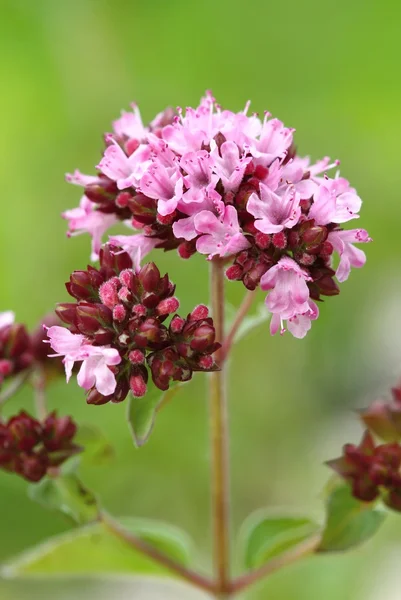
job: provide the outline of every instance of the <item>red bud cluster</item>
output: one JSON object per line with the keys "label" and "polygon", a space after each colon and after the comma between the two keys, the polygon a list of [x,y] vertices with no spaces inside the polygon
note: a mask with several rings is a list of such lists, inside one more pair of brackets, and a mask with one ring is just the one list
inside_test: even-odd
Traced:
{"label": "red bud cluster", "polygon": [[34,358],[30,338],[23,324],[13,323],[0,328],[0,387],[4,380],[17,374],[27,369],[32,365]]}
{"label": "red bud cluster", "polygon": [[328,465],[333,469],[351,485],[353,495],[362,501],[369,502],[376,500],[380,497],[386,505],[395,510],[401,512],[401,446],[396,443],[391,443],[376,445],[371,433],[366,431],[359,446],[352,444],[346,444],[343,449],[343,456],[337,459],[328,461]]}
{"label": "red bud cluster", "polygon": [[50,413],[44,421],[40,422],[22,410],[18,415],[11,417],[6,423],[0,422],[0,468],[7,471],[17,473],[27,480],[36,482],[43,478],[50,467],[58,467],[68,458],[82,450],[72,442],[77,429],[75,424],[70,417],[57,417],[56,412]]}
{"label": "red bud cluster", "polygon": [[56,311],[61,320],[68,325],[71,332],[84,335],[88,343],[97,346],[108,345],[118,350],[122,362],[113,368],[117,383],[113,396],[103,396],[94,388],[89,391],[87,401],[98,405],[109,401],[118,402],[124,400],[130,389],[137,398],[145,394],[150,370],[153,381],[160,389],[167,390],[171,380],[186,381],[190,379],[194,371],[212,371],[218,368],[211,355],[221,346],[215,340],[215,329],[206,307],[198,307],[184,319],[175,314],[169,325],[165,324],[168,317],[177,311],[180,303],[174,295],[175,286],[166,274],[162,277],[155,263],[147,263],[135,273],[130,256],[118,247],[107,245],[100,252],[100,269],[89,266],[86,271],[75,271],[66,285],[68,291],[77,302],[59,304]]}

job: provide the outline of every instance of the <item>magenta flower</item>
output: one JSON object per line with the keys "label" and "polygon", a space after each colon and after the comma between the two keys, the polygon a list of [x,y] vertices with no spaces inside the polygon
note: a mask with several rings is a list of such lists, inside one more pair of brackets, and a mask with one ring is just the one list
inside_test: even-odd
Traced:
{"label": "magenta flower", "polygon": [[147,237],[142,234],[136,234],[129,236],[123,235],[109,236],[109,242],[114,245],[119,246],[130,256],[135,269],[138,270],[142,260],[146,255],[154,249],[161,240],[154,238]]}
{"label": "magenta flower", "polygon": [[82,387],[87,390],[94,386],[102,395],[109,395],[114,392],[116,385],[116,380],[114,374],[108,367],[117,365],[121,362],[121,358],[117,350],[106,346],[94,346],[87,343],[83,335],[72,333],[64,327],[54,326],[47,330],[50,346],[57,353],[50,356],[64,356],[63,362],[65,367],[67,383],[70,379],[74,363],[82,361],[81,367],[78,373],[78,384]]}
{"label": "magenta flower", "polygon": [[285,228],[289,229],[293,227],[298,223],[301,213],[301,209],[299,205],[300,199],[299,195],[295,192],[295,187],[286,187],[283,196],[278,195],[272,191],[265,185],[260,182],[260,197],[255,193],[250,196],[247,206],[247,211],[256,218],[255,222],[255,226],[260,232],[269,234],[280,232]]}
{"label": "magenta flower", "polygon": [[247,166],[251,161],[251,157],[245,158],[240,156],[240,151],[238,145],[230,140],[222,144],[219,150],[216,144],[211,154],[214,160],[214,168],[217,175],[217,180],[220,178],[226,192],[233,192],[237,190],[243,178]]}
{"label": "magenta flower", "polygon": [[[282,321],[305,315],[307,319],[309,314],[311,316],[316,309],[309,304],[309,290],[306,282],[311,279],[306,272],[292,259],[288,257],[282,257],[280,261],[263,275],[260,282],[262,290],[271,290],[266,299],[266,306],[273,315],[271,323],[271,334],[277,333],[280,323],[283,331]],[[293,325],[290,329],[296,331],[297,321]]]}
{"label": "magenta flower", "polygon": [[208,254],[210,258],[217,256],[223,257],[235,254],[249,247],[249,242],[245,236],[241,233],[238,221],[238,217],[236,209],[232,206],[227,206],[221,220],[209,211],[202,211],[195,216],[195,227],[198,233],[203,234],[198,238],[196,246],[198,251],[203,254]]}
{"label": "magenta flower", "polygon": [[178,169],[174,167],[167,168],[163,164],[155,162],[150,166],[148,170],[141,179],[140,186],[141,191],[148,197],[158,200],[158,210],[161,215],[165,216],[173,213],[176,208],[179,201],[182,197],[183,193],[183,178]]}
{"label": "magenta flower", "polygon": [[123,136],[140,141],[145,139],[149,130],[144,127],[139,110],[136,103],[131,104],[132,112],[121,111],[121,117],[113,122],[113,129],[118,136]]}
{"label": "magenta flower", "polygon": [[354,230],[334,231],[329,234],[328,239],[340,256],[340,261],[336,272],[336,276],[339,282],[345,281],[348,277],[352,266],[358,268],[363,267],[366,261],[366,256],[364,252],[352,244],[357,243],[364,243],[372,241],[365,229],[355,229]]}
{"label": "magenta flower", "polygon": [[106,149],[103,157],[97,167],[102,173],[117,183],[118,189],[122,190],[128,188],[133,185],[138,185],[140,179],[145,171],[147,166],[150,165],[151,150],[148,145],[140,145],[131,156],[128,156],[117,142],[111,137],[109,137],[110,144]]}
{"label": "magenta flower", "polygon": [[84,195],[81,199],[80,206],[74,209],[66,210],[61,216],[68,221],[69,226],[68,235],[70,236],[85,233],[89,233],[92,238],[92,247],[91,260],[97,260],[102,242],[102,236],[111,226],[117,222],[117,217],[113,214],[107,214],[97,210],[95,204]]}
{"label": "magenta flower", "polygon": [[355,218],[359,218],[358,213],[361,207],[362,202],[346,180],[342,178],[331,180],[327,180],[320,186],[316,192],[312,206],[309,212],[309,217],[315,220],[318,225],[326,225],[331,222],[337,224],[346,222]]}
{"label": "magenta flower", "polygon": [[[366,255],[352,244],[371,240],[364,230],[346,232],[343,225],[359,216],[362,201],[349,183],[336,172],[330,178],[329,173],[340,164],[326,157],[314,163],[307,157],[299,156],[293,143],[294,130],[266,113],[262,121],[256,114],[248,115],[249,101],[240,113],[222,109],[208,91],[197,107],[177,110],[167,109],[144,127],[136,106],[113,123],[114,134],[105,136],[106,146],[97,177],[90,177],[77,172],[69,177],[70,181],[84,186],[86,198],[78,213],[68,212],[71,232],[89,231],[94,238],[94,255],[98,253],[101,237],[106,229],[117,220],[139,231],[137,236],[118,236],[110,239],[128,251],[138,269],[143,258],[151,249],[177,250],[181,257],[187,259],[197,252],[208,257],[233,257],[227,267],[227,278],[242,282],[250,291],[275,278],[294,281],[300,277],[312,303],[305,300],[295,311],[280,309],[272,302],[279,292],[270,294],[273,310],[272,329],[276,331],[282,321],[287,321],[287,329],[296,337],[303,337],[318,314],[317,303],[340,292],[338,283],[347,279],[351,266],[363,266]],[[335,255],[339,257],[339,267],[334,271]]]}

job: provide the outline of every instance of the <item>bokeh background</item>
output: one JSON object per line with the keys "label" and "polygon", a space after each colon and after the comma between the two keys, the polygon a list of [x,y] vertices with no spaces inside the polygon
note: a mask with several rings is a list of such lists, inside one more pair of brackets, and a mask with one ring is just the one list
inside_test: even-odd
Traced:
{"label": "bokeh background", "polygon": [[[230,382],[233,518],[236,530],[249,512],[264,506],[295,507],[320,515],[320,491],[329,474],[322,462],[337,455],[344,441],[356,441],[362,432],[353,411],[386,391],[401,375],[401,287],[400,196],[401,80],[400,76],[401,10],[398,0],[339,0],[333,4],[312,0],[283,2],[211,0],[191,3],[180,0],[0,0],[0,62],[2,87],[0,102],[2,216],[0,222],[0,310],[13,309],[31,328],[56,302],[68,299],[63,284],[72,270],[86,266],[90,241],[85,235],[67,241],[60,211],[78,205],[80,190],[64,183],[64,173],[78,167],[89,174],[100,157],[102,132],[109,130],[111,120],[134,99],[139,103],[145,122],[167,105],[196,105],[204,90],[210,87],[222,106],[240,111],[249,98],[255,111],[267,109],[295,129],[299,152],[317,158],[327,155],[341,159],[341,173],[351,180],[364,200],[360,225],[368,229],[375,242],[366,248],[369,262],[342,285],[340,297],[328,299],[306,340],[270,337],[267,324],[251,334],[234,349]],[[76,384],[53,383],[48,403],[104,430],[116,448],[117,462],[84,472],[85,478],[114,514],[162,518],[187,529],[198,542],[200,561],[207,564],[210,545],[208,439],[204,379],[198,378],[161,414],[150,443],[139,452],[134,449],[124,420],[125,406],[88,407]],[[374,540],[347,555],[313,559],[293,567],[251,591],[247,598],[285,600],[397,600],[401,586],[401,518],[394,514]],[[27,499],[25,483],[10,475],[0,473],[0,557],[1,561],[69,527],[59,514],[50,514]],[[128,583],[100,586],[93,583],[43,583],[0,581],[0,597],[5,600],[32,598],[102,598],[134,598]],[[168,269],[177,284],[183,312],[208,299],[206,263],[199,257],[184,263],[174,252],[156,256],[162,269]],[[239,283],[226,285],[230,304],[238,304],[244,291]],[[22,393],[6,410],[30,405],[29,393]]]}

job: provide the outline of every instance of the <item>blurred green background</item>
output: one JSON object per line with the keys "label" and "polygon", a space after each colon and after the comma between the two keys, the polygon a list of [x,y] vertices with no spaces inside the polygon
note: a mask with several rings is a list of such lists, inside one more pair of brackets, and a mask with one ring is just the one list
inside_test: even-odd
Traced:
{"label": "blurred green background", "polygon": [[[2,89],[0,100],[2,218],[0,222],[0,310],[15,309],[18,319],[32,326],[59,301],[68,299],[63,285],[72,270],[86,266],[89,254],[88,236],[67,240],[60,211],[78,205],[80,190],[64,182],[64,172],[78,168],[91,174],[102,149],[101,136],[121,109],[136,99],[146,122],[167,105],[195,105],[208,87],[224,107],[239,111],[250,98],[254,111],[268,110],[294,128],[299,152],[317,158],[327,155],[341,159],[341,173],[351,180],[364,201],[360,226],[367,228],[375,242],[366,248],[368,259],[365,269],[354,271],[337,298],[328,299],[306,340],[298,341],[289,336],[271,338],[266,324],[241,342],[233,353],[230,387],[233,517],[236,530],[249,512],[264,506],[296,507],[320,514],[320,490],[329,473],[322,462],[339,454],[342,443],[357,440],[361,432],[353,411],[382,393],[401,376],[400,264],[401,170],[399,166],[401,85],[400,71],[401,5],[397,0],[340,0],[333,4],[313,0],[284,2],[211,0],[196,3],[156,0],[0,0],[0,62]],[[210,544],[208,440],[205,380],[198,378],[161,415],[150,443],[139,452],[134,449],[124,420],[125,406],[86,407],[82,392],[74,384],[54,383],[50,391],[50,405],[103,428],[116,447],[117,463],[87,471],[86,478],[113,514],[163,518],[186,528],[199,544],[200,560],[207,565]],[[376,539],[350,554],[310,560],[278,575],[252,591],[246,598],[284,600],[399,600],[401,545],[401,517],[392,516]],[[0,559],[4,559],[68,528],[63,518],[29,502],[25,483],[12,476],[0,473]],[[200,257],[181,262],[174,252],[156,256],[162,269],[168,269],[177,285],[184,314],[196,303],[208,301],[206,264]],[[99,587],[89,582],[75,584],[0,581],[0,599],[99,597]],[[105,598],[134,598],[126,583],[101,588]],[[226,285],[229,301],[238,305],[244,290],[234,283]],[[6,409],[10,412],[31,404],[29,393],[23,393]]]}

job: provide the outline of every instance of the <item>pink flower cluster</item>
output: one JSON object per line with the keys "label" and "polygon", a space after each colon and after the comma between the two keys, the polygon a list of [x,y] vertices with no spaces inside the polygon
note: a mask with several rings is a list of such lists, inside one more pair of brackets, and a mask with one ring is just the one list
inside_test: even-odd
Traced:
{"label": "pink flower cluster", "polygon": [[[111,242],[125,248],[138,268],[142,258],[153,248],[177,249],[181,257],[188,258],[197,251],[210,259],[223,259],[228,263],[227,276],[230,280],[241,280],[248,289],[261,288],[270,292],[266,300],[267,307],[272,314],[271,333],[288,330],[296,337],[303,338],[318,315],[317,302],[325,295],[337,295],[339,289],[334,277],[340,282],[346,280],[352,267],[361,267],[365,262],[365,254],[353,244],[371,241],[364,229],[343,230],[343,224],[359,217],[361,200],[348,181],[336,174],[331,178],[326,174],[338,165],[326,158],[312,165],[309,158],[298,157],[293,142],[293,131],[266,113],[262,121],[256,114],[248,115],[249,102],[242,112],[223,111],[208,92],[197,108],[166,110],[145,127],[136,106],[113,123],[113,133],[104,135],[106,147],[95,177],[87,176],[77,171],[67,177],[70,182],[83,186],[85,191],[79,208],[64,212],[71,234],[88,231],[93,239],[92,251],[93,259],[98,255],[103,234],[117,221],[125,221],[128,226],[141,231],[132,235],[111,237]],[[332,254],[336,252],[340,259],[336,271],[332,268]]]}

